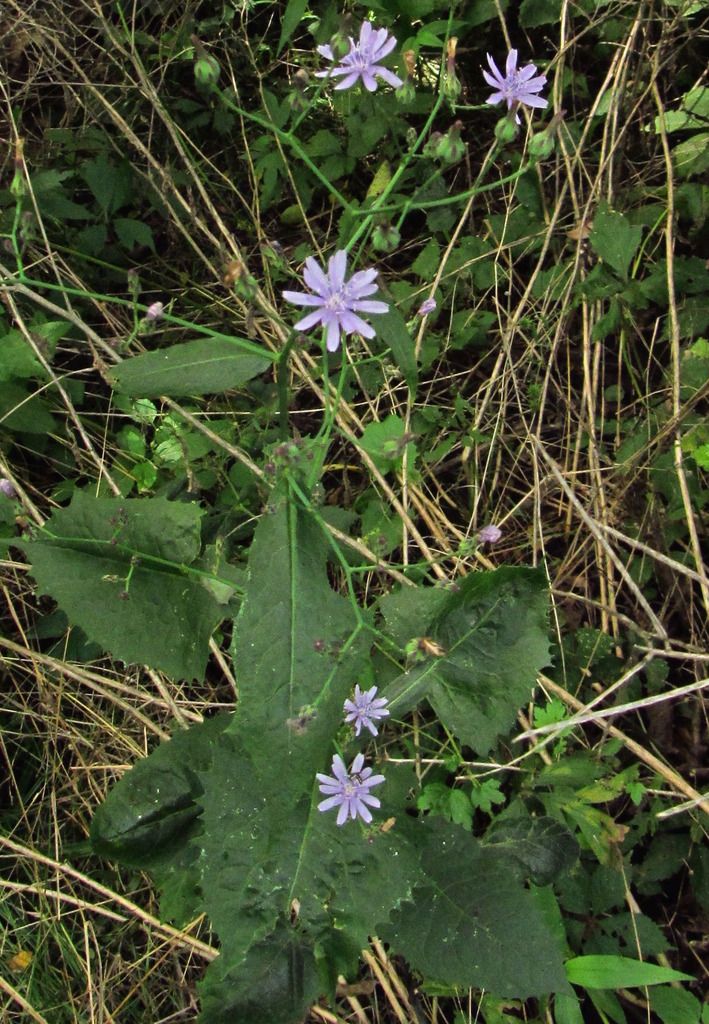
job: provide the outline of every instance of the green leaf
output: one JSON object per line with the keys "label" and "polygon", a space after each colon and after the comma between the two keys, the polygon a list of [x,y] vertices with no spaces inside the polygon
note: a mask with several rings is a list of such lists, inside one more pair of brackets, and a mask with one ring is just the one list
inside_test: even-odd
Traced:
{"label": "green leaf", "polygon": [[515,815],[503,815],[496,819],[484,838],[484,846],[505,850],[521,864],[536,885],[548,885],[572,867],[578,856],[578,845],[569,831],[560,823],[549,817],[533,818],[519,814],[517,807]]}
{"label": "green leaf", "polygon": [[47,372],[37,358],[34,352],[20,331],[11,329],[0,341],[0,383],[14,379],[24,379],[35,377],[42,379],[47,379]]}
{"label": "green leaf", "polygon": [[641,242],[642,228],[638,225],[632,225],[623,214],[610,210],[605,204],[601,204],[594,218],[589,240],[596,254],[625,280],[627,280],[629,267]]}
{"label": "green leaf", "polygon": [[523,0],[520,8],[519,19],[520,25],[526,29],[548,24],[558,23],[562,5],[561,0]]}
{"label": "green leaf", "polygon": [[82,174],[104,214],[109,216],[126,204],[131,197],[133,184],[131,170],[125,162],[119,165],[108,159],[106,153],[102,153],[95,159],[87,163],[83,169]]}
{"label": "green leaf", "polygon": [[578,999],[575,994],[557,993],[554,998],[554,1018],[555,1024],[584,1024],[583,1014]]}
{"label": "green leaf", "polygon": [[303,1018],[307,1007],[315,1001],[324,987],[320,981],[312,945],[290,924],[280,919],[274,932],[251,947],[246,957],[237,965],[230,965],[223,954],[209,967],[205,979],[198,987],[202,1011],[199,1021],[208,1024],[290,1024]]}
{"label": "green leaf", "polygon": [[370,456],[377,467],[385,473],[401,463],[404,451],[408,442],[405,438],[405,421],[395,414],[391,414],[379,422],[372,422],[366,426],[359,443],[362,449]]}
{"label": "green leaf", "polygon": [[128,218],[116,218],[113,223],[116,233],[121,244],[130,252],[137,246],[148,248],[155,254],[155,245],[152,230],[149,225],[139,220]]}
{"label": "green leaf", "polygon": [[569,991],[564,975],[560,948],[543,920],[532,896],[523,886],[512,862],[503,854],[485,848],[460,828],[421,826],[419,839],[425,839],[422,864],[427,883],[415,890],[413,902],[403,906],[380,932],[409,963],[429,979],[467,987],[486,988],[501,996],[520,998],[557,991]]}
{"label": "green leaf", "polygon": [[199,556],[201,509],[195,504],[172,502],[162,498],[131,499],[95,498],[81,491],[75,493],[70,508],[56,510],[36,540],[20,542],[31,562],[33,574],[41,592],[52,596],[74,624],[81,626],[87,636],[127,663],[146,663],[177,678],[203,678],[208,654],[208,640],[224,613],[200,582],[200,577],[184,571]]}
{"label": "green leaf", "polygon": [[665,130],[668,134],[681,130],[698,129],[705,129],[709,114],[709,87],[699,86],[685,94],[679,110],[666,111],[655,118],[655,133],[660,134],[663,121]]}
{"label": "green leaf", "polygon": [[267,356],[261,357],[244,351],[238,344],[240,339],[231,340],[226,338],[200,339],[132,357],[111,370],[110,377],[117,389],[132,396],[153,397],[168,395],[175,397],[223,392],[238,387],[264,371],[271,362]]}
{"label": "green leaf", "polygon": [[683,989],[667,987],[656,987],[649,995],[650,1006],[664,1024],[700,1024],[702,1007],[698,999],[691,993]]}
{"label": "green leaf", "polygon": [[572,958],[565,963],[567,979],[572,983],[588,989],[613,989],[655,985],[673,981],[690,981],[695,980],[691,976],[675,970],[654,964],[614,955],[589,955]]}
{"label": "green leaf", "polygon": [[389,628],[399,642],[423,636],[432,638],[445,653],[424,658],[386,688],[393,715],[406,712],[426,697],[444,724],[466,744],[483,754],[493,747],[499,735],[513,724],[516,711],[530,697],[538,671],[548,663],[547,614],[547,586],[543,571],[503,566],[495,571],[470,573],[453,591],[406,589],[382,599],[381,606]]}
{"label": "green leaf", "polygon": [[92,820],[90,836],[93,849],[99,854],[131,866],[150,870],[162,891],[163,897],[162,912],[164,917],[184,923],[197,911],[196,890],[199,877],[196,865],[196,851],[188,841],[199,829],[201,786],[197,773],[206,769],[211,761],[212,743],[228,724],[230,716],[224,713],[188,729],[176,732],[170,741],[161,744],[147,757],[137,762],[111,790]]}
{"label": "green leaf", "polygon": [[672,153],[672,160],[679,177],[686,178],[696,174],[703,174],[709,167],[709,132],[701,132],[693,135],[673,148]]}
{"label": "green leaf", "polygon": [[0,384],[0,429],[7,429],[21,433],[38,434],[48,434],[56,430],[57,424],[46,403],[41,396],[22,384],[7,381]]}
{"label": "green leaf", "polygon": [[308,0],[288,0],[287,6],[283,15],[281,26],[281,31],[276,52],[276,56],[280,55],[284,47],[300,24],[308,4]]}
{"label": "green leaf", "polygon": [[388,313],[376,315],[372,322],[379,338],[390,348],[393,358],[403,375],[411,394],[415,396],[418,379],[418,370],[416,361],[414,344],[403,317],[396,307],[390,304]]}

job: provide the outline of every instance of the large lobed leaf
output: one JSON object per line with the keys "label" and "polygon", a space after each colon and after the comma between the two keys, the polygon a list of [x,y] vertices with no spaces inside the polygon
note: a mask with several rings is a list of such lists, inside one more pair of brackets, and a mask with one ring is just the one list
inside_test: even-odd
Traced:
{"label": "large lobed leaf", "polygon": [[383,599],[381,605],[389,631],[402,646],[416,637],[430,637],[438,646],[440,652],[420,661],[386,688],[386,695],[390,698],[392,713],[406,712],[424,698],[428,700],[442,721],[461,741],[480,753],[486,753],[513,723],[516,711],[530,697],[538,671],[550,661],[547,628],[548,600],[544,571],[503,566],[495,571],[470,574],[450,591],[405,589]]}
{"label": "large lobed leaf", "polygon": [[195,562],[200,553],[200,508],[194,503],[171,502],[161,497],[138,499],[98,498],[77,491],[69,508],[55,510],[45,529],[32,541],[17,541],[32,562],[32,572],[42,593],[52,595],[72,623],[80,626],[88,637],[125,662],[146,663],[177,678],[203,678],[207,659],[209,637],[225,613],[197,576],[186,573],[185,568]]}
{"label": "large lobed leaf", "polygon": [[414,899],[394,914],[391,924],[380,932],[413,966],[428,978],[453,985],[484,988],[498,995],[520,998],[557,991],[570,991],[562,965],[562,952],[530,893],[524,887],[514,861],[500,851],[485,848],[464,830],[446,825],[421,825],[422,867],[427,880],[414,891]]}

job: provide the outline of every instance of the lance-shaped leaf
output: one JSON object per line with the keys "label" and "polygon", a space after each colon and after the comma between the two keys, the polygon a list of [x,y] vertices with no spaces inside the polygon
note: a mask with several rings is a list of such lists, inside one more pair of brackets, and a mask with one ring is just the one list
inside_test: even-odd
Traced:
{"label": "lance-shaped leaf", "polygon": [[409,640],[426,636],[435,642],[427,648],[434,653],[419,652],[422,660],[388,686],[385,692],[393,715],[404,713],[426,697],[444,724],[466,744],[483,754],[493,747],[498,736],[512,725],[517,710],[530,696],[539,670],[550,661],[547,633],[547,588],[543,571],[523,568],[504,567],[493,571],[471,573],[450,591],[406,589],[382,599],[381,606],[391,634],[402,646]]}
{"label": "lance-shaped leaf", "polygon": [[97,498],[76,491],[70,507],[56,510],[36,540],[17,542],[26,551],[41,592],[52,595],[72,623],[81,626],[88,637],[125,662],[145,663],[179,678],[202,678],[207,661],[209,636],[225,612],[202,584],[200,574],[186,571],[199,555],[201,509],[195,504],[172,502],[160,497],[140,499]]}
{"label": "lance-shaped leaf", "polygon": [[562,952],[531,895],[524,887],[514,862],[504,854],[484,847],[463,830],[433,823],[425,826],[429,834],[425,839],[421,865],[427,882],[415,890],[413,901],[394,914],[391,923],[380,929],[380,934],[419,971],[428,979],[459,986],[485,988],[497,995],[518,998],[569,990],[562,963]]}
{"label": "lance-shaped leaf", "polygon": [[218,337],[199,339],[131,357],[111,369],[110,378],[116,389],[126,394],[145,398],[166,395],[174,397],[220,393],[238,387],[267,369],[271,362],[268,352],[261,355],[253,351],[245,351],[244,345],[252,350],[257,347],[245,340]]}
{"label": "lance-shaped leaf", "polygon": [[240,701],[231,732],[237,731],[261,781],[273,776],[294,801],[310,791],[315,772],[321,770],[343,715],[343,704],[359,677],[366,651],[358,617],[350,601],[333,590],[328,580],[327,559],[331,550],[321,526],[294,503],[282,503],[275,512],[263,516],[257,528],[249,556],[247,583],[239,616],[236,621],[232,651],[239,682]]}
{"label": "lance-shaped leaf", "polygon": [[220,714],[214,718],[175,733],[170,740],[161,744],[147,757],[137,762],[111,790],[92,820],[90,837],[92,846],[97,853],[125,864],[150,871],[162,892],[161,909],[163,917],[183,923],[196,913],[199,875],[196,863],[197,851],[188,841],[199,831],[202,789],[197,772],[204,772],[210,764],[214,742],[228,724],[230,715]]}

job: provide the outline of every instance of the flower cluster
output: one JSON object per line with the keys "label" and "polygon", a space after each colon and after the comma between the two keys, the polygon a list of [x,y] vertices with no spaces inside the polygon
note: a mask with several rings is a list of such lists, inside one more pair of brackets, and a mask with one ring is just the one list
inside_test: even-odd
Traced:
{"label": "flower cluster", "polygon": [[377,76],[396,89],[403,85],[402,79],[379,63],[396,47],[396,38],[388,33],[386,29],[375,30],[371,22],[365,21],[361,27],[358,43],[349,36],[350,50],[337,64],[331,45],[322,45],[317,48],[319,53],[334,64],[328,70],[315,73],[317,77],[338,77],[342,80],[335,86],[335,90],[343,90],[353,87],[360,79],[369,93],[378,89]]}
{"label": "flower cluster", "polygon": [[[361,752],[354,759],[348,771],[340,755],[335,753],[332,760],[332,776],[317,773],[320,791],[326,798],[317,805],[322,813],[338,806],[337,826],[341,826],[348,819],[361,818],[366,824],[373,820],[369,807],[379,808],[381,802],[370,793],[370,789],[386,780],[383,775],[372,775],[373,769],[364,766],[364,756]],[[385,707],[388,702],[386,698],[376,696],[378,687],[374,686],[365,692],[356,684],[353,697],[344,702],[345,721],[355,725],[355,733],[358,737],[364,725],[375,737],[378,733],[374,722],[389,715]]]}
{"label": "flower cluster", "polygon": [[306,258],[303,278],[310,292],[302,292],[286,290],[282,293],[286,300],[298,305],[314,307],[314,311],[309,313],[295,324],[296,330],[307,330],[319,323],[326,329],[326,342],[328,351],[335,351],[339,347],[342,331],[346,335],[356,332],[366,338],[374,338],[375,329],[360,317],[357,313],[380,314],[388,312],[389,306],[381,301],[367,299],[378,287],[375,280],[379,272],[372,268],[354,273],[347,281],[347,252],[339,249],[329,260],[327,274],[313,257]]}
{"label": "flower cluster", "polygon": [[[549,101],[537,95],[546,84],[546,75],[536,75],[537,70],[536,65],[530,63],[521,69],[517,68],[518,51],[512,48],[507,55],[504,76],[491,56],[487,55],[490,72],[483,70],[483,75],[488,84],[495,90],[488,98],[487,103],[493,106],[505,100],[509,112],[522,104],[529,107],[545,108]],[[515,122],[520,123],[519,113],[515,113]]]}

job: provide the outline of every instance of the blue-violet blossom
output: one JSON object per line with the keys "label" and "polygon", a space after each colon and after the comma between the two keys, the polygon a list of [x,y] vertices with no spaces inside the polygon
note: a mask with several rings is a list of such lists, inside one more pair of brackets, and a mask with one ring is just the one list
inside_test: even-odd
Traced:
{"label": "blue-violet blossom", "polygon": [[[483,75],[487,83],[496,90],[487,98],[487,103],[494,105],[506,100],[508,111],[520,104],[531,107],[545,108],[549,101],[537,95],[545,85],[547,80],[545,75],[536,76],[537,66],[531,63],[518,71],[517,66],[518,51],[512,48],[507,56],[504,76],[500,71],[492,57],[488,53],[487,58],[492,74],[483,69]],[[515,112],[515,122],[520,123],[519,115]]]}
{"label": "blue-violet blossom", "polygon": [[495,544],[502,538],[502,530],[498,527],[492,524],[490,524],[481,529],[478,534],[478,538],[481,543]]}
{"label": "blue-violet blossom", "polygon": [[[378,89],[377,76],[396,89],[403,85],[402,80],[392,72],[378,63],[396,47],[396,38],[390,35],[385,28],[375,30],[371,22],[365,21],[361,26],[359,39],[357,43],[349,36],[350,50],[339,63],[335,63],[328,70],[316,73],[316,77],[340,77],[341,81],[335,86],[335,90],[343,90],[352,87],[360,79],[368,91],[373,92]],[[317,47],[318,52],[327,59],[334,62],[336,58],[330,45],[325,44]]]}
{"label": "blue-violet blossom", "polygon": [[418,310],[418,315],[422,317],[427,315],[435,311],[437,307],[437,303],[434,297],[429,297],[423,301]]}
{"label": "blue-violet blossom", "polygon": [[320,792],[326,795],[326,799],[318,803],[318,810],[323,812],[339,806],[337,825],[341,826],[348,818],[355,819],[358,815],[367,823],[371,823],[372,817],[367,805],[377,808],[381,806],[379,799],[371,795],[369,791],[372,787],[380,784],[386,780],[383,775],[372,775],[372,768],[364,768],[364,755],[360,752],[355,758],[348,772],[342,759],[337,753],[332,758],[332,777],[317,772],[317,778],[321,784],[319,788]]}
{"label": "blue-violet blossom", "polygon": [[306,258],[303,278],[311,293],[283,290],[283,297],[288,301],[298,305],[317,307],[313,312],[309,313],[295,324],[296,330],[307,330],[319,323],[326,329],[327,349],[332,352],[339,348],[342,331],[347,335],[355,332],[371,340],[375,335],[375,329],[356,313],[382,314],[388,312],[388,304],[365,298],[377,291],[376,278],[379,272],[372,268],[354,273],[349,281],[345,281],[347,266],[347,252],[339,249],[329,260],[327,274],[313,257]]}
{"label": "blue-violet blossom", "polygon": [[345,718],[345,722],[354,724],[356,736],[359,736],[363,726],[367,728],[373,736],[378,735],[378,731],[373,721],[389,716],[390,712],[385,709],[388,699],[383,697],[376,698],[378,687],[374,686],[363,692],[357,683],[352,699],[347,699],[344,703],[344,710],[348,713]]}

